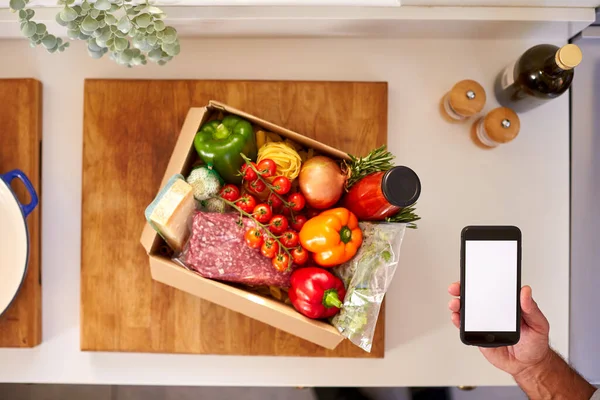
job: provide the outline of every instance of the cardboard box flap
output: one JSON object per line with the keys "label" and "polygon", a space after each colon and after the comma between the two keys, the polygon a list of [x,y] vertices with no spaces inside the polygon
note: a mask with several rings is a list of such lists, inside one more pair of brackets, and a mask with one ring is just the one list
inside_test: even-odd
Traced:
{"label": "cardboard box flap", "polygon": [[172,261],[163,257],[151,255],[150,260],[152,278],[161,282],[168,282],[169,285],[247,316],[329,349],[333,349],[345,338],[331,325],[322,321],[308,319],[289,306],[280,302],[218,281],[205,278],[182,267],[175,266]]}
{"label": "cardboard box flap", "polygon": [[348,154],[344,152],[293,131],[286,129],[264,120],[224,104],[217,101],[211,100],[209,103],[209,108],[213,108],[238,115],[259,125],[264,127],[270,131],[283,134],[286,137],[306,147],[315,149],[317,151],[338,159],[342,159],[349,160],[350,158]]}
{"label": "cardboard box flap", "polygon": [[[196,133],[201,125],[209,115],[205,106],[201,108],[190,108],[188,112],[174,149],[168,164],[167,168],[157,192],[166,185],[169,179],[175,174],[179,174],[196,156],[193,144]],[[148,223],[146,222],[140,241],[147,253],[150,253],[157,241],[160,237]]]}

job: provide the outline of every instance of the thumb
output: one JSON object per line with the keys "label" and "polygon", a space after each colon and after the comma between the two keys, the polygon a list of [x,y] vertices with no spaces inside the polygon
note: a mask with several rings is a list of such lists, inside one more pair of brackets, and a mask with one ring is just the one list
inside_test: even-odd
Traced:
{"label": "thumb", "polygon": [[549,325],[548,321],[532,297],[532,290],[530,286],[525,286],[521,289],[520,298],[522,314],[522,318],[527,325],[539,333],[548,334],[549,332]]}

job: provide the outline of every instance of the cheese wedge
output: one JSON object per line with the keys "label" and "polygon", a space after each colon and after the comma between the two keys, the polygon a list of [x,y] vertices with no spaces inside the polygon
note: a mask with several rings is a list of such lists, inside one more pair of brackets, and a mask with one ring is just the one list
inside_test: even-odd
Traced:
{"label": "cheese wedge", "polygon": [[180,252],[183,248],[189,236],[190,229],[188,222],[195,210],[195,203],[193,195],[193,187],[184,181],[182,175],[175,175],[169,181],[146,210],[146,218],[151,225],[163,238],[172,249],[176,252]]}

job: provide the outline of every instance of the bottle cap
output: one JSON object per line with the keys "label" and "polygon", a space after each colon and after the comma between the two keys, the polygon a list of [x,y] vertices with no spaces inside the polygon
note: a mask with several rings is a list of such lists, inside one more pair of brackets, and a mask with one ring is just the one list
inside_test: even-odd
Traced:
{"label": "bottle cap", "polygon": [[577,45],[571,44],[567,44],[559,49],[556,53],[555,60],[558,65],[561,69],[568,70],[573,68],[577,66],[581,63],[582,59],[582,53],[580,49]]}
{"label": "bottle cap", "polygon": [[483,124],[488,137],[495,142],[500,143],[506,143],[512,141],[518,134],[520,130],[520,121],[518,116],[512,109],[504,107],[500,107],[490,111],[485,117]]}
{"label": "bottle cap", "polygon": [[395,206],[403,208],[414,204],[419,198],[421,190],[421,185],[420,180],[416,173],[411,169],[405,166],[396,166],[385,173],[382,179],[381,187],[384,195],[388,202]]}
{"label": "bottle cap", "polygon": [[486,102],[486,94],[484,89],[478,82],[471,80],[462,80],[454,85],[449,94],[449,104],[455,112],[463,116],[468,117],[476,114],[482,110]]}

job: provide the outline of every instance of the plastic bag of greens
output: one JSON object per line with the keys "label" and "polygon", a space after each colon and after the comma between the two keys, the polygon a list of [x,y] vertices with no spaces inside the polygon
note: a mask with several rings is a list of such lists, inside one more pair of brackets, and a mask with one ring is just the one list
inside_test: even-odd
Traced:
{"label": "plastic bag of greens", "polygon": [[392,223],[380,223],[360,222],[360,227],[363,233],[363,243],[356,255],[350,261],[335,268],[334,272],[344,281],[347,291],[341,311],[333,318],[332,322],[339,332],[353,343],[368,352],[371,351],[373,337],[381,305],[398,265],[401,245],[406,228],[406,224]]}

